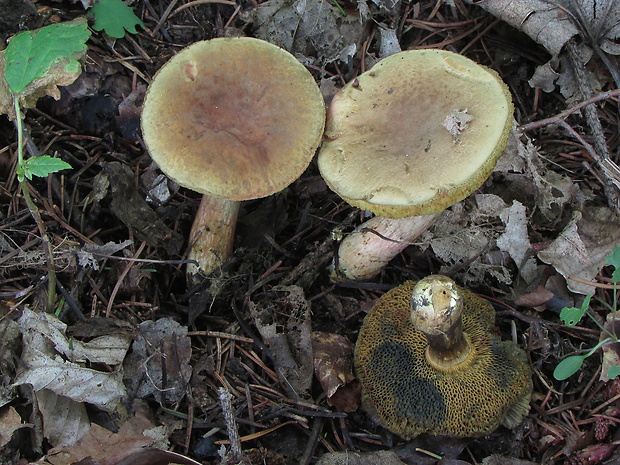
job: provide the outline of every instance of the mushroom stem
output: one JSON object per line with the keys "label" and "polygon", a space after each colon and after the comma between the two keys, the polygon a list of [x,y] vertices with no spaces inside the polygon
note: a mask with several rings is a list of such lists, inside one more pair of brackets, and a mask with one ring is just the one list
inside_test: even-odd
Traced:
{"label": "mushroom stem", "polygon": [[462,320],[463,298],[456,284],[448,277],[436,275],[432,275],[419,281],[413,288],[411,300],[411,320],[415,328],[424,333],[428,342],[426,353],[426,358],[429,364],[435,369],[443,372],[450,371],[468,359],[472,351],[470,343],[463,331]]}
{"label": "mushroom stem", "polygon": [[429,229],[440,214],[434,214],[395,219],[380,217],[374,217],[359,226],[343,240],[339,247],[336,274],[350,280],[361,280],[370,279],[377,275],[387,264],[391,260],[401,252],[422,234]]}
{"label": "mushroom stem", "polygon": [[235,231],[240,202],[203,195],[190,232],[190,250],[187,258],[197,261],[198,265],[191,263],[187,265],[187,273],[190,279],[199,272],[207,275],[211,273],[227,259],[232,254]]}
{"label": "mushroom stem", "polygon": [[462,329],[462,323],[459,317],[459,321],[453,325],[447,333],[438,335],[425,334],[429,345],[426,351],[426,359],[432,367],[439,371],[445,372],[467,360],[471,352],[471,347]]}

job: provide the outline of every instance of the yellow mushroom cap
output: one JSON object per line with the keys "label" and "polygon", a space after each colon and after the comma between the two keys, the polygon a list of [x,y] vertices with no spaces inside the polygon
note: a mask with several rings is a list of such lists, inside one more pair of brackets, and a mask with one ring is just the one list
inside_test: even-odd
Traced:
{"label": "yellow mushroom cap", "polygon": [[141,120],[143,138],[151,156],[168,176],[183,186],[208,195],[233,200],[244,200],[266,196],[281,190],[300,176],[309,164],[321,140],[325,117],[324,101],[311,73],[290,53],[265,41],[251,38],[218,38],[192,44],[171,58],[155,75],[146,93]]}
{"label": "yellow mushroom cap", "polygon": [[468,290],[459,288],[463,302],[462,326],[472,350],[464,361],[445,370],[436,370],[428,361],[426,355],[428,344],[425,334],[414,327],[410,317],[412,293],[416,282],[409,281],[380,297],[364,320],[355,349],[355,367],[363,389],[363,405],[372,417],[394,433],[406,439],[425,433],[461,437],[475,437],[487,435],[501,425],[511,428],[517,426],[529,410],[529,400],[532,390],[531,372],[524,352],[510,341],[503,341],[491,334],[495,313],[491,305]]}
{"label": "yellow mushroom cap", "polygon": [[512,124],[513,107],[509,90],[495,72],[461,55],[441,50],[414,50],[397,53],[380,61],[372,68],[344,86],[334,98],[328,110],[325,137],[318,157],[319,169],[330,188],[352,205],[389,218],[398,218],[439,212],[469,195],[487,179],[503,150]]}

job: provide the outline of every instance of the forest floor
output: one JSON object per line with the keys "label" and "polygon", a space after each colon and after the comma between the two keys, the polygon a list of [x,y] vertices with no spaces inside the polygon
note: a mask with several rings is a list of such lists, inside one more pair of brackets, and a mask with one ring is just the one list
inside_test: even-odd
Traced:
{"label": "forest floor", "polygon": [[[145,25],[117,40],[93,30],[79,79],[61,90],[60,101],[45,97],[24,115],[30,154],[50,154],[69,163],[73,168],[27,183],[51,243],[57,284],[50,307],[49,262],[41,232],[26,204],[17,177],[17,142],[14,122],[0,116],[0,390],[0,463],[93,464],[167,463],[171,456],[144,456],[145,447],[175,451],[178,463],[312,464],[323,457],[324,463],[394,463],[395,457],[407,464],[520,463],[579,464],[620,463],[620,382],[606,376],[618,357],[615,333],[614,259],[607,259],[620,244],[619,189],[600,157],[604,149],[616,163],[620,143],[617,93],[596,97],[616,89],[617,61],[614,55],[594,55],[580,67],[565,51],[553,59],[556,85],[541,71],[537,89],[528,81],[553,58],[542,45],[479,7],[462,2],[387,0],[331,3],[325,0],[216,0],[178,1],[136,0],[130,6]],[[516,128],[494,173],[476,193],[446,211],[431,229],[397,257],[374,279],[355,283],[331,278],[328,270],[341,235],[349,233],[365,216],[326,187],[314,160],[300,178],[279,194],[242,203],[233,253],[212,275],[191,284],[186,277],[188,235],[202,196],[163,178],[142,142],[139,121],[145,90],[157,70],[182,48],[199,40],[242,35],[262,38],[290,50],[311,70],[328,104],[336,91],[385,55],[386,37],[396,37],[401,49],[440,48],[457,52],[496,70],[509,87],[515,106]],[[445,274],[490,301],[497,311],[496,331],[504,340],[513,338],[526,352],[533,374],[532,408],[521,425],[511,430],[501,427],[487,438],[449,439],[424,435],[409,442],[374,424],[360,406],[360,388],[351,371],[353,347],[363,319],[373,302],[390,288],[431,274]],[[4,45],[15,33],[85,16],[83,4],[64,1],[1,0],[0,31]],[[564,381],[553,378],[554,369],[565,356],[586,353],[609,333],[613,338]],[[588,317],[569,327],[559,318],[563,307],[581,307],[586,294],[594,293]],[[594,128],[584,108],[542,123],[592,97],[599,126]],[[338,462],[330,453],[392,451],[394,456],[369,455]],[[240,452],[223,411],[234,417],[241,446]],[[78,346],[91,355],[73,358],[67,354]],[[583,30],[571,47],[589,43]],[[324,364],[334,365],[334,373],[320,371]],[[233,395],[227,407],[224,391]],[[579,79],[586,72],[589,85]]]}

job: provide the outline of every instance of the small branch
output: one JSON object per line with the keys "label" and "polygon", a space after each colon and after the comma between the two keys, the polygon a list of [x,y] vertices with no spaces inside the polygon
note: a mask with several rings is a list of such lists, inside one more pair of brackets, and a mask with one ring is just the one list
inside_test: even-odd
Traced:
{"label": "small branch", "polygon": [[242,460],[243,456],[240,439],[235,418],[234,417],[234,411],[232,407],[232,394],[225,388],[222,387],[218,389],[218,398],[223,414],[229,439],[231,449],[232,457],[235,463],[237,463]]}
{"label": "small branch", "polygon": [[544,119],[536,121],[520,126],[519,129],[521,132],[525,132],[541,128],[550,124],[556,124],[561,120],[563,120],[572,114],[591,104],[604,100],[620,96],[620,89],[614,89],[614,90],[601,93],[586,100],[554,116]]}

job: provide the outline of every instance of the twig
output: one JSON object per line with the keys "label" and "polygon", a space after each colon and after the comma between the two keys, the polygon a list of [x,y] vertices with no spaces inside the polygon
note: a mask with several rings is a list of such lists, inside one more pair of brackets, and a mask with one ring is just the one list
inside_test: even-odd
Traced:
{"label": "twig", "polygon": [[241,448],[241,444],[232,406],[232,395],[226,388],[220,387],[218,390],[218,398],[223,414],[229,439],[232,456],[235,463],[241,461],[243,457],[243,453]]}
{"label": "twig", "polygon": [[[114,301],[116,295],[120,289],[123,281],[135,263],[130,261],[122,272],[113,289],[110,295],[106,311],[106,317],[109,317]],[[140,255],[146,246],[146,242],[142,242],[138,250],[134,256],[135,259]]]}
{"label": "twig", "polygon": [[603,92],[588,99],[554,116],[544,119],[536,121],[520,126],[519,129],[521,132],[525,132],[540,128],[552,124],[557,124],[559,121],[564,119],[588,105],[604,100],[620,96],[620,89],[616,89],[611,91]]}

